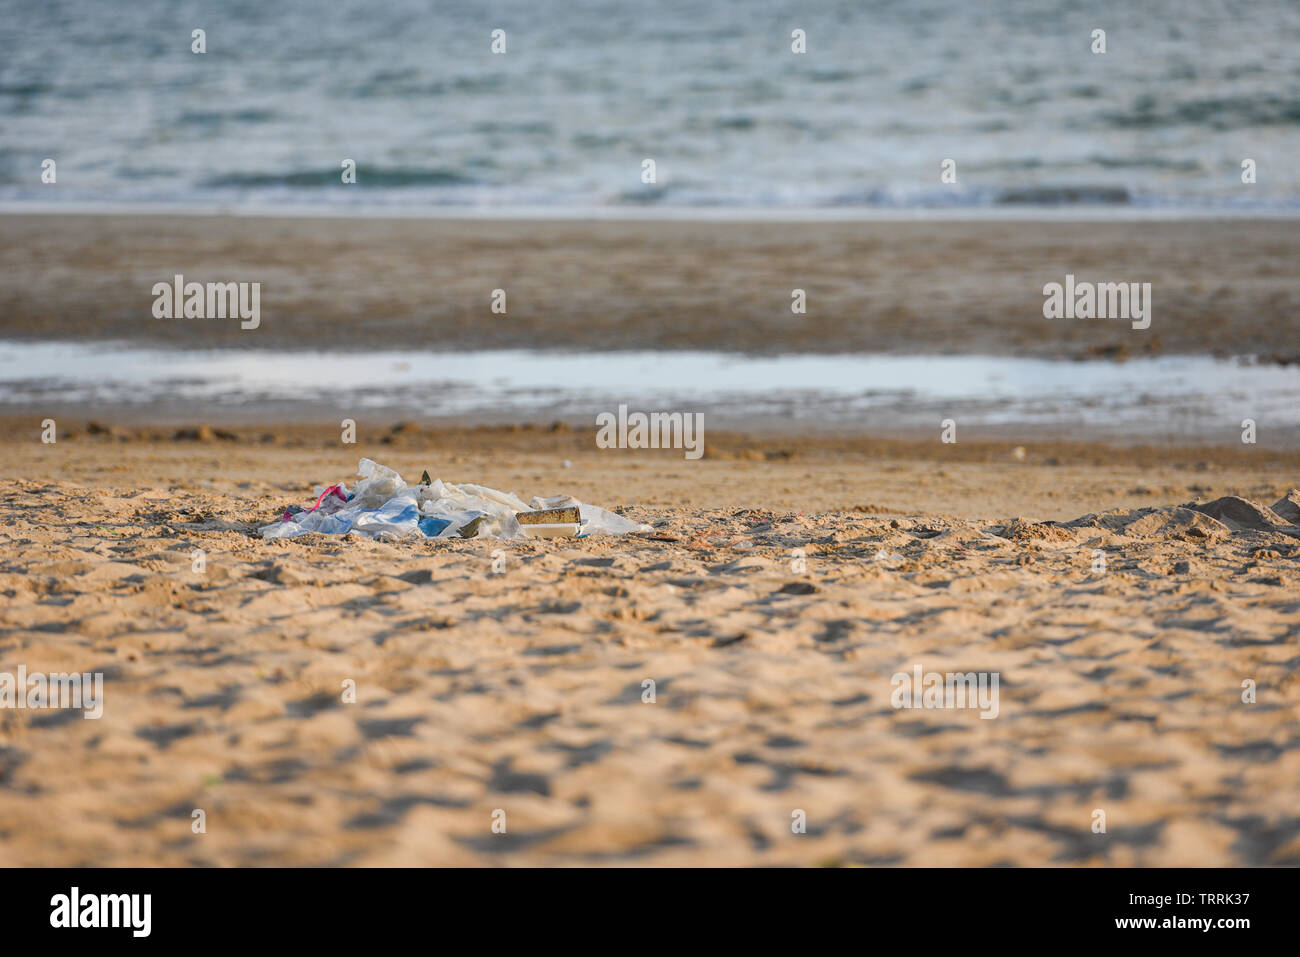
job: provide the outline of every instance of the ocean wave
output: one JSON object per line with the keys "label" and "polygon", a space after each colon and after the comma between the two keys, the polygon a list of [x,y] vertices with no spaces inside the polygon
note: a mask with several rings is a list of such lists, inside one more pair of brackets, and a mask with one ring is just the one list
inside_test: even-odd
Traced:
{"label": "ocean wave", "polygon": [[996,211],[1116,211],[1259,215],[1300,215],[1300,198],[1258,198],[1253,194],[1220,194],[1215,196],[1161,192],[1091,184],[959,189],[868,188],[853,190],[754,189],[747,191],[680,185],[647,186],[620,191],[570,190],[464,182],[460,178],[418,171],[413,176],[399,173],[396,185],[378,184],[363,168],[356,185],[341,186],[337,171],[296,173],[285,176],[237,175],[221,178],[221,187],[208,184],[189,189],[149,188],[147,171],[137,171],[132,180],[111,191],[70,188],[35,191],[0,173],[0,204],[10,211],[107,207],[147,209],[169,207],[235,209],[279,208],[307,210],[391,209],[417,215],[422,208],[432,213],[523,210],[662,211],[720,210],[781,212],[802,210],[835,213],[891,214]]}
{"label": "ocean wave", "polygon": [[[338,187],[341,183],[342,167],[328,169],[302,170],[285,173],[234,173],[213,177],[203,182],[199,188],[218,190],[230,188],[241,189],[291,188],[300,189]],[[363,167],[358,170],[356,187],[375,189],[399,189],[416,187],[469,186],[478,185],[479,181],[468,175],[454,170],[409,168],[377,168]]]}
{"label": "ocean wave", "polygon": [[[408,0],[256,3],[211,29],[205,56],[191,54],[188,34],[156,29],[168,0],[123,4],[62,0],[67,30],[37,3],[7,4],[0,45],[0,198],[29,203],[178,203],[417,207],[597,206],[603,209],[788,208],[918,210],[1051,208],[1115,210],[1183,205],[1219,209],[1294,209],[1300,202],[1300,169],[1291,161],[1300,126],[1300,7],[1292,0],[1238,0],[1188,13],[1184,0],[1143,0],[1110,26],[1111,51],[1102,57],[1089,51],[1090,15],[1065,0],[945,4],[942,18],[914,4],[842,3],[809,5],[800,24],[736,0],[678,4],[689,17],[615,0],[546,7],[533,0],[498,0],[492,6],[509,38],[508,55],[493,55],[483,13],[471,5]],[[638,185],[645,157],[658,162],[659,186]],[[791,51],[791,30],[807,28],[807,56]],[[356,184],[340,181],[344,156],[357,161]],[[958,164],[957,183],[939,182],[945,157]],[[58,184],[41,180],[46,159],[57,160]],[[1258,179],[1243,183],[1241,163],[1250,158]]]}
{"label": "ocean wave", "polygon": [[1127,188],[1115,186],[1087,185],[1067,186],[1036,186],[997,190],[995,202],[999,205],[1024,205],[1047,206],[1074,205],[1109,205],[1126,204],[1131,201],[1131,194]]}
{"label": "ocean wave", "polygon": [[1176,126],[1199,126],[1221,131],[1253,127],[1294,126],[1300,123],[1300,93],[1288,95],[1256,91],[1248,96],[1210,97],[1183,101],[1164,101],[1148,94],[1141,95],[1126,110],[1106,110],[1098,114],[1101,125],[1121,129],[1152,129]]}

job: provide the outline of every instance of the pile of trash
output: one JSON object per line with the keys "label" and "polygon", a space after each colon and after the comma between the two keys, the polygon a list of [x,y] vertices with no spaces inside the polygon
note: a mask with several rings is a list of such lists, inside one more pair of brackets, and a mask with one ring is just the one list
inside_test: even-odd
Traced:
{"label": "pile of trash", "polygon": [[535,497],[527,504],[516,495],[473,484],[453,484],[430,478],[426,470],[418,486],[408,486],[399,473],[364,457],[357,468],[362,480],[350,491],[344,483],[314,489],[316,500],[310,507],[290,506],[278,521],[259,529],[264,539],[287,538],[311,532],[340,535],[351,533],[371,538],[464,538],[485,537],[510,540],[544,537],[585,537],[592,534],[624,534],[637,531],[652,532],[651,526],[635,523],[597,506],[583,504],[568,496]]}

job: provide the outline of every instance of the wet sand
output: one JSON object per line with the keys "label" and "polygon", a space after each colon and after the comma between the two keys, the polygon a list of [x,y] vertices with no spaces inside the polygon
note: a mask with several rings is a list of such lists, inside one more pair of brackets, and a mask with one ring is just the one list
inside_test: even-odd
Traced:
{"label": "wet sand", "polygon": [[[1300,232],[1294,221],[725,223],[486,221],[123,215],[8,215],[0,215],[0,338],[106,340],[179,347],[464,350],[520,347],[576,350],[697,349],[760,353],[990,354],[1072,358],[1194,353],[1296,360],[1295,316],[1300,307]],[[1083,281],[1152,282],[1153,317],[1149,330],[1134,330],[1124,321],[1043,319],[1043,288],[1070,273]],[[197,282],[262,282],[262,324],[244,332],[236,321],[154,319],[152,285],[178,274]],[[807,315],[791,314],[791,290],[807,292]],[[495,289],[506,291],[506,315],[491,313]]]}
{"label": "wet sand", "polygon": [[[711,435],[707,457],[594,450],[589,433],[541,429],[400,429],[342,448],[331,431],[255,424],[190,441],[144,427],[72,424],[49,446],[26,419],[0,422],[6,458],[0,501],[0,655],[7,670],[104,672],[106,703],[98,722],[60,712],[0,711],[0,862],[11,865],[482,865],[565,864],[1232,865],[1300,864],[1300,682],[1296,681],[1300,509],[1267,513],[1231,503],[1206,512],[1174,507],[1237,495],[1269,507],[1300,483],[1300,453],[1065,445],[957,444]],[[351,478],[363,454],[403,470],[533,494],[570,493],[655,525],[653,534],[579,541],[390,543],[320,537],[265,543],[251,532],[322,483]],[[918,666],[936,672],[996,671],[1001,677],[999,713],[892,708],[890,675]],[[1242,703],[1242,680],[1257,682],[1257,703]],[[206,812],[206,833],[192,833],[193,810]],[[491,574],[495,548],[505,551],[506,572]],[[795,812],[805,812],[807,833],[791,833]],[[343,682],[356,682],[356,703],[342,701]],[[1096,810],[1106,812],[1107,833],[1093,833]],[[655,702],[643,703],[644,680],[655,681]]]}

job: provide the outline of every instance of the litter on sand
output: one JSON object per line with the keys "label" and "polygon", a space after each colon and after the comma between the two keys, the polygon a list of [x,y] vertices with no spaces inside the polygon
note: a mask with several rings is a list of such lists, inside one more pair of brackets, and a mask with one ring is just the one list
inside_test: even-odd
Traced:
{"label": "litter on sand", "polygon": [[581,503],[568,496],[535,497],[527,503],[513,494],[474,484],[453,484],[430,478],[426,470],[418,486],[408,486],[399,473],[364,457],[357,466],[361,481],[350,491],[345,483],[315,488],[315,502],[310,507],[290,506],[276,522],[259,529],[263,539],[286,538],[313,532],[340,535],[351,533],[371,538],[467,538],[482,537],[512,540],[546,537],[586,537],[593,534],[621,534],[653,531],[649,525],[635,523],[598,506]]}

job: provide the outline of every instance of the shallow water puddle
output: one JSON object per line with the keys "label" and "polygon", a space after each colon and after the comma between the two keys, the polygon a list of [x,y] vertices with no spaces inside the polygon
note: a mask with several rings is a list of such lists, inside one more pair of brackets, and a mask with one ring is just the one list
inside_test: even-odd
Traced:
{"label": "shallow water puddle", "polygon": [[350,354],[259,350],[174,351],[99,344],[0,342],[0,403],[15,411],[55,405],[136,408],[179,403],[226,414],[325,414],[343,410],[479,419],[561,418],[579,423],[624,404],[633,409],[705,412],[711,425],[798,421],[803,429],[938,428],[943,417],[974,425],[1058,425],[1144,436],[1213,434],[1209,441],[1231,441],[1244,417],[1286,430],[1300,426],[1300,368],[1191,356],[1134,359],[1124,362],[1051,360],[981,356],[798,355],[761,357],[709,352],[634,352],[596,353],[501,351],[454,353],[381,351]]}

